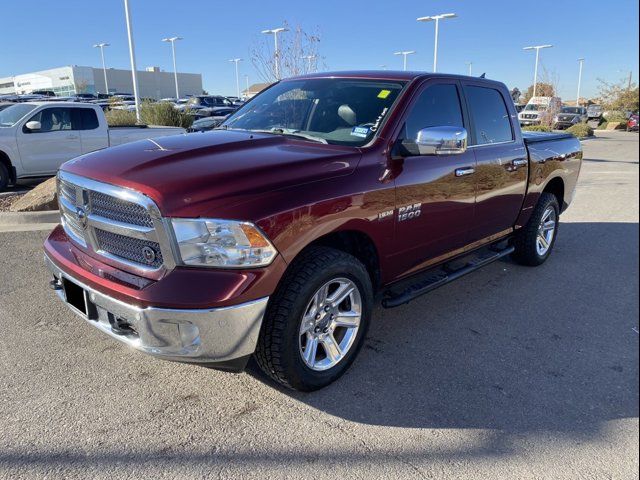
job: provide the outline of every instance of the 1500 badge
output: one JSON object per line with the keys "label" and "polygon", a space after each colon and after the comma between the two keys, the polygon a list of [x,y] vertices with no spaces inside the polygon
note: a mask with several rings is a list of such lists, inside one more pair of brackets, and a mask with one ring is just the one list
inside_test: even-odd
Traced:
{"label": "1500 badge", "polygon": [[[422,203],[416,203],[409,205],[400,207],[398,210],[398,221],[402,221],[414,219],[420,216]],[[395,210],[387,210],[378,214],[378,220],[383,220],[392,216]]]}
{"label": "1500 badge", "polygon": [[400,207],[398,210],[398,221],[400,222],[408,220],[414,219],[420,216],[421,212],[421,208],[422,204],[420,203],[417,203],[409,205]]}

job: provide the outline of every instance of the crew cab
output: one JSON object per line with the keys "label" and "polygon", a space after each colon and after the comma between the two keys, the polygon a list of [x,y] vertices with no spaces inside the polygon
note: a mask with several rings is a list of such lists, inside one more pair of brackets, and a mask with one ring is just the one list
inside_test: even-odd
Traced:
{"label": "crew cab", "polygon": [[152,138],[185,132],[183,128],[167,127],[121,127],[109,128],[103,112],[99,105],[67,102],[28,102],[13,105],[0,111],[0,191],[4,190],[8,185],[24,178],[50,176],[54,175],[62,163],[80,155],[108,147],[146,138]]}
{"label": "crew cab", "polygon": [[308,391],[320,388],[339,378],[355,360],[370,324],[374,302],[380,300],[385,308],[396,307],[509,254],[522,265],[537,266],[549,259],[557,237],[559,217],[572,201],[582,159],[580,142],[570,134],[522,134],[509,92],[503,83],[480,78],[426,73],[375,71],[314,74],[280,81],[254,97],[214,131],[133,143],[85,155],[63,165],[57,176],[62,222],[49,236],[44,245],[45,261],[53,276],[50,285],[62,301],[89,324],[122,343],[156,357],[241,372],[252,354],[266,374],[289,388]]}

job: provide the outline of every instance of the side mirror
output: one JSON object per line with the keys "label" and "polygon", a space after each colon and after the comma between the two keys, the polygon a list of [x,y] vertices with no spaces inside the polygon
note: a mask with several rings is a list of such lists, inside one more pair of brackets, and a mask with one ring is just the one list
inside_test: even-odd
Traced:
{"label": "side mirror", "polygon": [[420,155],[452,155],[461,154],[465,152],[467,148],[467,141],[468,135],[466,129],[461,127],[442,126],[438,127],[430,127],[419,130],[417,134],[416,143]]}
{"label": "side mirror", "polygon": [[42,126],[41,127],[41,122],[37,121],[30,121],[25,124],[25,128],[29,131],[36,131],[41,130]]}

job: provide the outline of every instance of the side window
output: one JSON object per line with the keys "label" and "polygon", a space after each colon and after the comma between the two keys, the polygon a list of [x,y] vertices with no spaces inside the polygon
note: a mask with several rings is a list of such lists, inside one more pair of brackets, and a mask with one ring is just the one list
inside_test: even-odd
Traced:
{"label": "side window", "polygon": [[473,120],[475,137],[475,144],[479,145],[511,141],[513,140],[513,134],[509,114],[503,98],[499,91],[492,88],[469,86],[465,88],[465,93]]}
{"label": "side window", "polygon": [[79,108],[81,122],[80,123],[80,129],[85,130],[91,130],[99,128],[99,122],[95,110],[88,108]]}
{"label": "side window", "polygon": [[405,138],[413,139],[417,138],[417,132],[423,128],[439,126],[450,126],[461,127],[464,125],[460,101],[456,85],[452,84],[437,84],[428,87],[422,92],[412,108],[405,125]]}
{"label": "side window", "polygon": [[41,125],[40,133],[67,130],[72,130],[71,109],[56,107],[54,108],[47,108],[39,112],[30,119],[30,121],[38,121]]}

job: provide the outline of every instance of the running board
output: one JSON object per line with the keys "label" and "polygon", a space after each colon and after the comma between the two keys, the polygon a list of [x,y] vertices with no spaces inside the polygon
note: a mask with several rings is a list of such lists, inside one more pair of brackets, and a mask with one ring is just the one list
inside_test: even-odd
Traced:
{"label": "running board", "polygon": [[455,270],[449,270],[444,267],[442,271],[434,273],[412,285],[407,288],[402,292],[396,295],[392,294],[387,296],[382,301],[383,308],[393,308],[407,303],[416,298],[472,272],[479,269],[514,252],[514,246],[509,246],[498,251],[489,251],[489,254],[482,255],[475,258],[468,262],[462,267]]}

